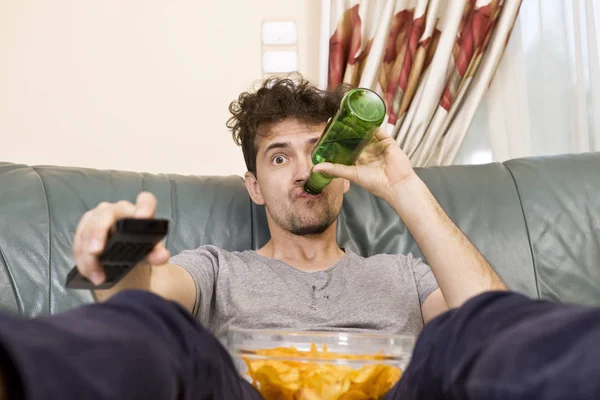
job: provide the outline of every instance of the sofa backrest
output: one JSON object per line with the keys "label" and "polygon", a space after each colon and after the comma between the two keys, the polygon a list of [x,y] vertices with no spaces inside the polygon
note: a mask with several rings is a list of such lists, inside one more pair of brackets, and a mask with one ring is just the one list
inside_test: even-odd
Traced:
{"label": "sofa backrest", "polygon": [[[81,216],[102,201],[133,200],[141,190],[152,191],[158,198],[158,216],[172,220],[166,243],[172,254],[204,244],[214,244],[230,250],[257,249],[269,238],[264,209],[251,203],[241,177],[203,177],[41,166],[0,163],[0,309],[28,316],[59,312],[93,300],[89,292],[66,290],[64,284],[68,271],[73,267],[71,248],[74,231]],[[515,160],[502,164],[429,168],[417,171],[451,218],[485,256],[511,289],[536,297],[586,304],[600,304],[600,174],[600,153]],[[421,256],[416,245],[400,220],[387,203],[354,186],[345,198],[338,228],[338,243],[366,256],[377,253],[412,253]]]}
{"label": "sofa backrest", "polygon": [[600,153],[579,154],[514,160],[504,163],[514,178],[525,220],[533,258],[538,293],[541,298],[592,305],[600,305]]}
{"label": "sofa backrest", "polygon": [[92,302],[90,291],[69,290],[64,287],[66,276],[73,266],[72,239],[79,220],[86,211],[93,208],[101,201],[113,202],[122,199],[134,202],[139,191],[150,191],[156,195],[158,201],[157,216],[172,221],[166,243],[172,254],[207,243],[215,244],[227,249],[247,249],[251,247],[251,208],[246,190],[239,177],[197,177],[143,174],[130,172],[58,167],[33,167],[0,162],[0,308],[29,316],[62,311],[83,303]]}

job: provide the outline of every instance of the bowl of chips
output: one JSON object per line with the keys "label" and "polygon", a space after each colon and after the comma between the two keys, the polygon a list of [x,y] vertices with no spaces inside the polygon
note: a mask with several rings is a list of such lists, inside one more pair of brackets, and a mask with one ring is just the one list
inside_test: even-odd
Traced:
{"label": "bowl of chips", "polygon": [[238,371],[253,384],[266,400],[340,400],[381,399],[401,377],[410,360],[415,341],[414,336],[358,333],[231,329],[228,334],[227,345]]}

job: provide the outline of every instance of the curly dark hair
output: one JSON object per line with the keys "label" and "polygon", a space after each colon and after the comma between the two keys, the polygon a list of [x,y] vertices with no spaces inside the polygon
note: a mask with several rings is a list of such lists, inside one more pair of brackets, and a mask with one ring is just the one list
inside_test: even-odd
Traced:
{"label": "curly dark hair", "polygon": [[232,132],[233,139],[242,149],[247,169],[256,175],[256,165],[257,149],[255,140],[258,135],[267,135],[270,125],[289,119],[294,119],[306,124],[317,124],[325,122],[334,115],[338,108],[342,97],[347,88],[343,85],[331,91],[320,90],[308,81],[301,78],[295,80],[290,78],[270,77],[264,81],[256,92],[244,92],[230,104],[229,109],[232,115],[226,125]]}

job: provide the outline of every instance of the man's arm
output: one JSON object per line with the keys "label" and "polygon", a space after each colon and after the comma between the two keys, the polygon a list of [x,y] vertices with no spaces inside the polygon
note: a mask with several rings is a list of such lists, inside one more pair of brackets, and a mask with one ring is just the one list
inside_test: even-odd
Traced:
{"label": "man's arm", "polygon": [[183,268],[173,264],[155,265],[151,265],[146,262],[137,266],[130,272],[117,284],[112,289],[98,290],[94,291],[95,298],[99,301],[104,301],[121,291],[129,289],[139,289],[152,292],[168,300],[176,301],[189,311],[192,312],[194,306],[196,295],[196,286],[190,273]]}
{"label": "man's arm", "polygon": [[439,288],[438,288],[429,295],[426,299],[421,306],[421,310],[424,323],[426,324],[433,319],[439,315],[449,310],[449,307],[445,299],[443,294]]}
{"label": "man's arm", "polygon": [[315,165],[313,170],[349,180],[361,186],[373,194],[387,201],[395,210],[404,222],[427,260],[441,289],[432,293],[423,303],[422,310],[425,319],[444,311],[444,303],[453,308],[459,306],[471,297],[485,291],[507,289],[502,282],[479,252],[443,211],[436,200],[422,180],[417,176],[408,158],[395,141],[384,129],[378,129],[375,133],[376,140],[366,147],[356,164],[351,166],[338,164],[322,163]]}
{"label": "man's arm", "polygon": [[[122,218],[153,218],[156,212],[157,202],[156,198],[152,193],[143,192],[138,195],[135,204],[123,200],[115,203],[101,203],[95,208],[85,213],[78,225],[74,236],[73,247],[73,256],[79,272],[95,284],[101,284],[105,278],[105,273],[99,261],[99,257],[106,243],[109,230],[114,223]],[[189,272],[177,265],[167,264],[170,254],[161,240],[152,250],[144,262],[137,266],[112,288],[107,290],[95,290],[93,293],[98,301],[104,301],[120,291],[128,289],[139,289],[153,292],[161,297],[178,302],[188,310],[192,311],[196,295],[196,286]]]}
{"label": "man's arm", "polygon": [[[460,306],[468,299],[485,291],[496,290],[506,290],[506,286],[481,254],[468,239],[449,218],[425,184],[417,175],[413,174],[409,178],[394,186],[394,191],[388,201],[403,221],[429,264],[440,287],[447,305],[452,308]],[[435,303],[435,307],[441,307],[440,299],[433,298],[431,304]],[[425,307],[431,296],[424,302],[424,317],[427,311]]]}

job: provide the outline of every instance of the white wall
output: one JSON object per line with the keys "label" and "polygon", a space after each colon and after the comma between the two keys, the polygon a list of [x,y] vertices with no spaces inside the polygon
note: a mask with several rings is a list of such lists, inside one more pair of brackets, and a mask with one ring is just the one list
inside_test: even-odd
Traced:
{"label": "white wall", "polygon": [[202,175],[241,174],[245,171],[241,150],[233,142],[229,131],[225,126],[230,101],[261,78],[261,55],[260,26],[263,19],[295,18],[298,25],[299,71],[317,83],[320,2],[316,0],[213,0],[209,1],[187,0],[2,0],[0,7],[0,161],[154,172],[165,172]]}

